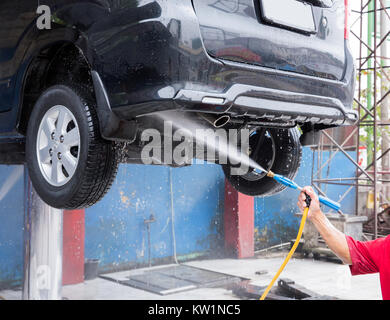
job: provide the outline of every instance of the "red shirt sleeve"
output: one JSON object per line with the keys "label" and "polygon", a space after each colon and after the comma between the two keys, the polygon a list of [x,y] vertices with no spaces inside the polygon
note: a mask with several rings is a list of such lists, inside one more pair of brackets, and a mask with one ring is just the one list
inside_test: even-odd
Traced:
{"label": "red shirt sleeve", "polygon": [[348,244],[352,262],[350,268],[352,275],[356,275],[379,272],[383,299],[386,300],[390,300],[390,235],[385,238],[380,238],[376,240],[364,242],[357,241],[347,235],[346,238]]}
{"label": "red shirt sleeve", "polygon": [[364,242],[358,241],[347,235],[346,238],[349,248],[352,264],[350,268],[352,275],[359,275],[364,274],[375,273],[380,272],[381,267],[383,264],[383,260],[385,257],[385,243],[386,245],[385,238],[381,238],[376,240]]}

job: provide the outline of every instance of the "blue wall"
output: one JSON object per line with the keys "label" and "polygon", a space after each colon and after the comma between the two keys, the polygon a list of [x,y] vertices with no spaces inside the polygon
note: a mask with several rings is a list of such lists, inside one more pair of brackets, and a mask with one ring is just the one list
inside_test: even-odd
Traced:
{"label": "blue wall", "polygon": [[[148,249],[147,230],[144,224],[144,219],[148,219],[152,213],[157,220],[151,226],[151,255],[153,263],[172,261],[173,251],[171,198],[170,193],[170,169],[166,167],[131,165],[121,165],[115,182],[110,191],[101,202],[86,210],[86,221],[85,258],[100,258],[102,271],[144,264],[148,263]],[[178,258],[184,260],[206,255],[223,245],[223,224],[224,177],[220,166],[205,164],[171,170],[172,175],[173,205],[175,216],[175,232]],[[0,287],[12,287],[21,283],[23,271],[23,226],[25,198],[24,193],[24,170],[22,166],[0,166]]]}
{"label": "blue wall", "polygon": [[138,165],[121,165],[116,181],[112,188],[103,200],[91,208],[86,210],[86,235],[85,254],[87,258],[100,258],[102,269],[110,269],[116,266],[147,263],[148,259],[148,245],[147,230],[143,220],[148,219],[152,213],[157,221],[151,224],[151,256],[154,260],[173,256],[172,219],[170,188],[170,170],[172,170],[173,205],[175,216],[174,220],[177,251],[177,255],[183,259],[206,253],[219,245],[222,238],[221,229],[221,218],[223,213],[224,183],[223,173],[219,166],[208,164],[206,165],[194,165],[190,167],[173,169],[162,167]]}
{"label": "blue wall", "polygon": [[[117,178],[112,188],[103,200],[91,208],[86,210],[86,227],[85,254],[86,258],[100,258],[102,271],[106,271],[146,264],[148,260],[148,251],[147,232],[143,221],[153,214],[157,220],[151,226],[151,255],[154,263],[172,261],[173,249],[170,188],[170,169],[165,167],[126,165],[121,165]],[[178,258],[184,260],[211,254],[215,257],[222,255],[223,231],[224,177],[220,166],[208,164],[176,169],[172,169],[172,183],[175,217],[175,230]],[[0,287],[19,284],[22,277],[23,249],[24,184],[23,166],[0,166]],[[281,194],[268,198],[256,198],[255,203],[255,227],[257,248],[264,247],[294,239],[298,228],[299,220],[296,216],[297,191],[287,190]],[[330,177],[350,177],[354,175],[354,168],[343,155],[339,154],[332,162]],[[301,185],[310,185],[312,161],[312,151],[305,147],[301,167],[296,180]],[[342,203],[345,213],[354,213],[355,195],[353,191]],[[347,187],[328,186],[328,195],[336,201]]]}
{"label": "blue wall", "polygon": [[20,284],[23,272],[23,242],[24,198],[24,171],[23,166],[0,166],[0,287],[6,286],[9,287]]}

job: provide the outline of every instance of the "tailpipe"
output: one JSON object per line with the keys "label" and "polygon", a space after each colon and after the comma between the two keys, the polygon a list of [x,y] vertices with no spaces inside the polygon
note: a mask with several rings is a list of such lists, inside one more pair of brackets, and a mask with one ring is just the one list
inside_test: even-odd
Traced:
{"label": "tailpipe", "polygon": [[221,128],[223,127],[230,122],[231,119],[229,115],[218,115],[199,113],[198,115],[203,119],[216,128]]}

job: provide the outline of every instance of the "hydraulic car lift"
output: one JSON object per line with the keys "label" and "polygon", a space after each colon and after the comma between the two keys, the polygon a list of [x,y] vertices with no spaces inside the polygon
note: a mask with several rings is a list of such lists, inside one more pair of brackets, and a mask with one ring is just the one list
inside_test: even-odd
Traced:
{"label": "hydraulic car lift", "polygon": [[59,210],[51,207],[42,200],[34,189],[28,176],[27,166],[25,164],[25,137],[12,137],[8,140],[3,138],[1,145],[0,160],[1,164],[14,164],[24,165],[25,197],[26,201],[24,217],[24,236],[22,300],[58,300],[62,299],[62,277],[63,255],[63,210]]}
{"label": "hydraulic car lift", "polygon": [[[24,271],[22,296],[23,300],[62,300],[62,259],[63,211],[51,207],[44,202],[38,195],[28,179],[27,184],[27,207],[25,211],[24,228]],[[26,173],[26,180],[28,178]]]}

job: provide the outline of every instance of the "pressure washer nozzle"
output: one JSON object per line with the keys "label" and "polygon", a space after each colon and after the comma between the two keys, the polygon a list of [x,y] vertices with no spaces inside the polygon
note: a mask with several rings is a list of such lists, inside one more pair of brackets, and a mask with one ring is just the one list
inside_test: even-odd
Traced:
{"label": "pressure washer nozzle", "polygon": [[275,174],[271,171],[270,170],[267,174],[268,177],[273,178],[274,178]]}

